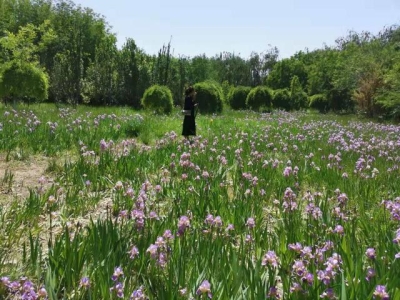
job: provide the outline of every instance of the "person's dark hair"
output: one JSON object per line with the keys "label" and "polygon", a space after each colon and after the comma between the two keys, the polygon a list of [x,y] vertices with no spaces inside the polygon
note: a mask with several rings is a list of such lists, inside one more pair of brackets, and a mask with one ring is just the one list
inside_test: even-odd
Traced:
{"label": "person's dark hair", "polygon": [[186,89],[185,94],[187,96],[189,96],[193,91],[194,93],[194,88],[191,86],[190,86]]}

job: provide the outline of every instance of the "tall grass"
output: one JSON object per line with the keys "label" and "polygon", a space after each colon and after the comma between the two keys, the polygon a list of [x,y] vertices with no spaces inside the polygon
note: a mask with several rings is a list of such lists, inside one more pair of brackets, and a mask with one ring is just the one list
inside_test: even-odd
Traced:
{"label": "tall grass", "polygon": [[[0,212],[0,230],[15,243],[23,248],[23,255],[15,259],[14,272],[0,260],[0,296],[26,297],[34,292],[50,299],[187,299],[191,298],[238,299],[387,299],[400,299],[399,254],[399,196],[400,127],[373,123],[342,117],[276,112],[269,114],[229,111],[219,116],[199,116],[197,120],[198,135],[191,144],[180,137],[182,118],[177,110],[169,118],[123,109],[80,107],[76,110],[42,105],[14,111],[3,108],[0,136],[0,149],[12,160],[16,151],[50,156],[60,161],[67,152],[74,155],[62,164],[49,165],[54,184],[46,185],[41,177],[24,201]],[[0,240],[0,251],[11,252],[9,239]]]}

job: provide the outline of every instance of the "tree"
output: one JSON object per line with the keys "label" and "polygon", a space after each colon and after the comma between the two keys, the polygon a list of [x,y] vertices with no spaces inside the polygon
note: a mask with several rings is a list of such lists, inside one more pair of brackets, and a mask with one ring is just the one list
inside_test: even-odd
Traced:
{"label": "tree", "polygon": [[199,55],[192,58],[191,61],[190,81],[189,82],[193,83],[206,81],[207,80],[215,80],[216,78],[215,74],[213,72],[211,61],[203,54],[204,55]]}
{"label": "tree", "polygon": [[47,99],[48,95],[48,77],[44,69],[40,67],[38,53],[49,43],[56,37],[50,27],[50,23],[47,21],[39,26],[35,26],[31,24],[20,28],[16,34],[6,31],[5,36],[0,39],[0,47],[4,50],[2,60],[4,65],[0,70],[0,76],[1,80],[0,87],[0,97],[5,98],[12,98],[13,100],[34,99],[41,101]]}
{"label": "tree", "polygon": [[308,74],[307,90],[309,95],[325,93],[333,89],[334,85],[334,78],[340,53],[338,50],[334,50],[329,48],[314,51],[312,54],[308,54],[310,62],[310,65],[307,66]]}
{"label": "tree", "polygon": [[382,87],[384,74],[393,64],[393,60],[395,56],[395,51],[393,47],[387,47],[378,39],[375,38],[369,41],[361,43],[357,42],[346,44],[346,48],[342,50],[339,59],[337,70],[334,75],[334,88],[339,91],[346,91],[350,96],[347,101],[349,104],[345,102],[343,106],[347,106],[354,105],[353,98],[358,105],[358,108],[365,112],[370,117],[380,114],[380,110],[379,105],[375,102],[378,91]]}
{"label": "tree", "polygon": [[139,92],[139,71],[138,54],[140,50],[138,49],[136,44],[133,39],[127,39],[118,54],[117,70],[118,74],[118,96],[120,104],[131,104],[138,109],[140,102],[139,100],[142,95]]}
{"label": "tree", "polygon": [[353,98],[357,103],[360,110],[366,112],[369,117],[375,116],[380,113],[380,106],[378,102],[376,102],[376,98],[378,90],[383,86],[383,75],[378,65],[375,70],[371,70],[367,73],[363,77],[359,79],[357,86],[353,93]]}
{"label": "tree", "polygon": [[116,89],[117,74],[115,65],[116,63],[117,50],[116,45],[116,37],[112,35],[105,36],[97,48],[94,62],[89,67],[86,74],[86,78],[82,80],[82,94],[83,100],[87,103],[107,105],[114,104],[116,103],[115,93]]}
{"label": "tree", "polygon": [[50,92],[55,103],[72,103],[70,97],[73,93],[73,89],[74,87],[73,83],[69,80],[73,75],[70,62],[69,61],[69,53],[68,52],[64,53],[58,53],[54,58],[54,63],[52,72],[50,74],[50,79],[52,87],[50,90]]}
{"label": "tree", "polygon": [[[69,87],[65,90],[69,93],[64,98],[75,105],[82,101],[82,87],[89,67],[95,62],[97,48],[101,46],[106,36],[110,35],[108,26],[104,19],[89,8],[83,8],[74,4],[72,1],[64,0],[55,1],[52,9],[51,20],[54,30],[58,34],[57,43],[53,46],[48,48],[43,60],[50,73],[50,79],[56,78],[61,73],[52,68],[60,68],[54,65],[59,61],[55,57],[60,54],[63,56],[63,68],[70,70],[63,73],[70,77],[63,77],[68,83]],[[55,89],[58,85],[51,84],[50,96],[57,95],[58,91]],[[63,80],[63,78],[58,78],[57,81]],[[57,74],[52,74],[54,70]]]}
{"label": "tree", "polygon": [[153,66],[153,82],[157,84],[164,85],[168,85],[169,80],[172,54],[171,53],[171,40],[166,47],[165,45],[160,49],[154,65]]}
{"label": "tree", "polygon": [[250,85],[251,81],[251,74],[250,67],[247,61],[238,55],[234,53],[227,52],[223,52],[211,59],[212,64],[215,71],[217,75],[217,80],[220,84],[226,81],[230,84],[235,86],[242,85]]}
{"label": "tree", "polygon": [[304,63],[294,58],[284,59],[276,63],[272,70],[268,76],[266,82],[269,87],[275,90],[278,89],[289,88],[293,77],[297,76],[302,87],[306,87],[307,81],[307,72]]}
{"label": "tree", "polygon": [[178,106],[182,101],[183,95],[183,94],[185,87],[185,86],[189,81],[190,83],[190,58],[182,55],[181,54],[178,58],[177,62],[179,71],[178,72],[178,80],[179,86],[177,90],[178,91],[174,93],[174,99]]}
{"label": "tree", "polygon": [[267,76],[271,71],[277,62],[278,61],[279,51],[276,47],[272,47],[266,51],[259,54],[255,52],[252,52],[248,61],[250,68],[251,75],[252,79],[252,86],[254,87],[262,84]]}
{"label": "tree", "polygon": [[393,67],[384,77],[383,86],[378,90],[378,94],[376,98],[377,103],[385,109],[387,113],[396,119],[400,121],[400,63],[396,63]]}
{"label": "tree", "polygon": [[35,26],[31,24],[19,28],[18,32],[15,34],[9,31],[5,31],[5,35],[0,40],[0,45],[3,50],[1,60],[4,62],[13,61],[31,63],[35,65],[39,65],[39,52],[42,50],[56,38],[56,36],[50,25],[50,21],[47,20],[39,26]]}

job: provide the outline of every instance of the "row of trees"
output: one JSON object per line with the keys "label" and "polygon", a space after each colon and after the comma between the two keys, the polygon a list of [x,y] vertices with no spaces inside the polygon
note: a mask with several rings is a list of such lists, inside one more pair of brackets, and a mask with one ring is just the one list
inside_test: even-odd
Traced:
{"label": "row of trees", "polygon": [[[192,58],[181,55],[174,55],[171,43],[163,46],[157,55],[149,55],[137,46],[133,39],[127,39],[120,50],[116,45],[116,37],[103,17],[88,8],[83,8],[67,0],[54,1],[48,0],[0,0],[0,70],[3,74],[14,63],[41,69],[44,80],[50,83],[48,94],[41,96],[53,102],[68,102],[74,104],[85,102],[97,105],[132,105],[139,108],[142,95],[149,86],[156,84],[169,86],[175,101],[179,103],[185,85],[210,79],[235,85],[241,84],[254,86],[262,83],[262,79],[278,59],[278,51],[275,47],[261,54],[253,53],[250,59],[246,60],[235,54],[226,52],[211,58],[201,55]],[[2,96],[25,98],[7,88]],[[22,58],[18,51],[25,52]]]}
{"label": "row of trees", "polygon": [[[183,91],[186,85],[211,80],[220,84],[226,99],[232,87],[243,86],[247,87],[266,86],[276,92],[282,101],[290,96],[292,104],[281,104],[289,109],[297,109],[311,104],[320,110],[353,111],[357,108],[372,117],[382,115],[400,116],[400,30],[398,26],[385,27],[379,34],[349,32],[347,37],[338,39],[334,45],[311,51],[300,51],[291,57],[279,60],[279,50],[273,46],[262,53],[252,53],[248,59],[227,51],[211,57],[201,55],[190,57],[175,54],[170,43],[162,47],[157,55],[150,55],[138,47],[133,39],[127,39],[121,50],[116,47],[116,37],[103,17],[88,8],[83,8],[68,0],[0,0],[0,97],[5,101],[17,99],[27,101],[35,99],[61,103],[90,103],[94,105],[130,105],[137,108],[141,106],[141,99],[146,89],[153,85],[167,86],[170,90],[175,104],[181,104]],[[304,101],[305,94],[308,99]]]}

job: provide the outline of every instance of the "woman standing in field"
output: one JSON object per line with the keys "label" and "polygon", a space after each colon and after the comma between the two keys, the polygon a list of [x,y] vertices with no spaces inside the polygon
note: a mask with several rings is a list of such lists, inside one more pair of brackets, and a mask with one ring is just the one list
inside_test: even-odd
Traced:
{"label": "woman standing in field", "polygon": [[184,139],[188,140],[190,135],[195,136],[196,134],[195,112],[195,109],[197,105],[196,101],[195,103],[196,97],[196,93],[195,89],[191,86],[185,90],[185,96],[184,109],[183,111],[184,117],[182,135],[186,138]]}

